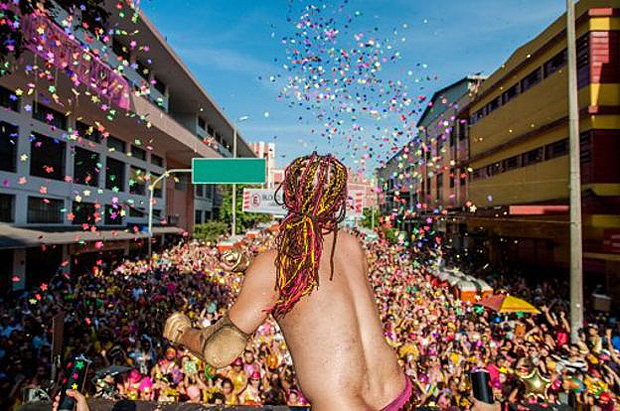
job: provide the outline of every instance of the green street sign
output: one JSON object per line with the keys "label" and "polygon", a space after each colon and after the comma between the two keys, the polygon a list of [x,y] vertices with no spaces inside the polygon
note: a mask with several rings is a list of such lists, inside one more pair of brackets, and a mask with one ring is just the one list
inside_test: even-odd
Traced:
{"label": "green street sign", "polygon": [[192,184],[260,184],[266,182],[266,160],[263,158],[192,158]]}

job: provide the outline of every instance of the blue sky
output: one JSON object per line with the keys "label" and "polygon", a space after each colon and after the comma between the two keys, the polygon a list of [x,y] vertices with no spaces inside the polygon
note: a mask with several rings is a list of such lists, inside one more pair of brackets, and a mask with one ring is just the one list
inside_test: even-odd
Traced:
{"label": "blue sky", "polygon": [[[334,25],[341,33],[337,40],[342,44],[348,42],[353,33],[371,32],[379,39],[389,39],[401,56],[395,63],[386,65],[379,75],[405,83],[410,96],[431,95],[437,90],[471,73],[490,74],[505,61],[516,48],[534,37],[563,12],[566,3],[556,0],[436,0],[432,1],[410,0],[327,0],[319,1],[289,0],[250,1],[142,0],[141,8],[185,62],[230,119],[248,115],[249,119],[239,125],[245,140],[277,142],[278,166],[284,166],[295,157],[316,149],[320,152],[334,152],[353,167],[359,165],[358,158],[372,146],[374,155],[367,163],[368,171],[393,154],[388,146],[379,147],[378,142],[368,137],[367,146],[351,146],[342,141],[330,141],[311,132],[321,125],[312,111],[297,105],[290,108],[286,101],[277,99],[279,92],[290,72],[282,68],[286,62],[286,48],[281,39],[291,33],[292,23],[287,21],[287,11],[291,4],[295,12],[288,14],[297,19],[301,6],[313,4],[342,5],[342,15],[357,15],[346,30],[342,21]],[[385,119],[380,127],[394,126],[393,120]]]}

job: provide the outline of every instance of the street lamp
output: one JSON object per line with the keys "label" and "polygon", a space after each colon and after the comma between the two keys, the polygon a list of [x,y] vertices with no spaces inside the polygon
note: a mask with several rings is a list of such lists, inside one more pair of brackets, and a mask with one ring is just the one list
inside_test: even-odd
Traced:
{"label": "street lamp", "polygon": [[[236,184],[232,184],[232,226],[231,235],[234,237],[236,234]],[[236,124],[233,124],[233,158],[237,158],[237,128]],[[237,123],[245,121],[250,117],[246,115],[238,118]]]}

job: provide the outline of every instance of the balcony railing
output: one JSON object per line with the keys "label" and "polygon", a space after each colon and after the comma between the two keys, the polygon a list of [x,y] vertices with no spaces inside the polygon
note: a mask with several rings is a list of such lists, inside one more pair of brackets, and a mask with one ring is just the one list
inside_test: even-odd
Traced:
{"label": "balcony railing", "polygon": [[129,94],[131,90],[127,81],[123,76],[116,72],[92,53],[84,50],[81,44],[66,33],[48,17],[38,14],[31,14],[22,17],[22,24],[24,43],[25,47],[49,63],[66,71],[74,84],[84,84],[93,92],[115,105],[125,109],[129,109]]}

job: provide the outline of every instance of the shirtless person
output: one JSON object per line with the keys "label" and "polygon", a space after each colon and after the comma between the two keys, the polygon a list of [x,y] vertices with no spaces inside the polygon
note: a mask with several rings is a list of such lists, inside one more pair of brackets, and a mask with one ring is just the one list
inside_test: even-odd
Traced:
{"label": "shirtless person", "polygon": [[338,231],[338,223],[343,220],[346,206],[347,171],[343,164],[330,155],[320,156],[314,153],[295,160],[288,166],[282,186],[284,203],[289,213],[281,223],[276,249],[259,254],[246,270],[243,286],[236,301],[227,314],[214,325],[204,330],[192,328],[189,318],[179,313],[173,314],[166,322],[164,336],[175,343],[184,345],[217,368],[227,365],[242,353],[251,335],[271,313],[279,324],[291,353],[300,387],[315,411],[334,410],[403,410],[412,408],[412,385],[398,364],[396,354],[386,342],[368,278],[368,267],[364,249],[354,236]]}

